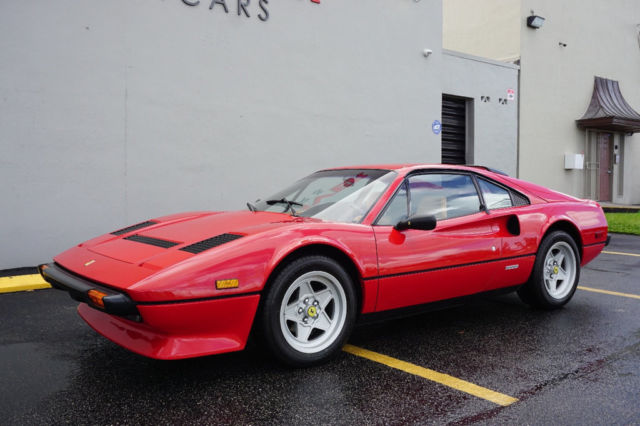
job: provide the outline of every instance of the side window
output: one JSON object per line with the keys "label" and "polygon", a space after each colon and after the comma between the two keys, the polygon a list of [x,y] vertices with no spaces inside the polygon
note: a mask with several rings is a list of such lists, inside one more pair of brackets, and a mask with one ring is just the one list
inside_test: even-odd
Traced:
{"label": "side window", "polygon": [[407,197],[406,184],[403,183],[387,206],[385,211],[376,224],[379,225],[396,225],[401,220],[407,217]]}
{"label": "side window", "polygon": [[410,215],[434,215],[437,220],[449,219],[480,212],[480,200],[471,176],[458,174],[425,174],[412,176],[409,179],[410,203]]}
{"label": "side window", "polygon": [[500,186],[487,181],[483,179],[478,179],[478,181],[487,209],[499,209],[513,206],[512,200],[508,191]]}

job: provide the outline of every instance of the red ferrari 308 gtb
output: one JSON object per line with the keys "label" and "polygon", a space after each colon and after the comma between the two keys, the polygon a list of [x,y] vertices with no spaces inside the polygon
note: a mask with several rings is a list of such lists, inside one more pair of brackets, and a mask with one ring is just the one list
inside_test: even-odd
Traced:
{"label": "red ferrari 308 gtb", "polygon": [[252,327],[258,327],[275,356],[291,365],[304,366],[323,361],[340,351],[357,320],[382,311],[409,309],[484,292],[516,290],[525,303],[544,309],[560,308],[570,300],[576,290],[581,268],[596,257],[608,242],[608,227],[602,210],[596,202],[578,199],[480,167],[433,165],[383,165],[322,170],[302,179],[274,195],[236,212],[194,212],[161,217],[123,228],[81,244],[55,257],[53,263],[39,266],[42,276],[55,287],[67,291],[79,302],[79,315],[100,334],[133,352],[157,359],[176,359],[243,350]]}

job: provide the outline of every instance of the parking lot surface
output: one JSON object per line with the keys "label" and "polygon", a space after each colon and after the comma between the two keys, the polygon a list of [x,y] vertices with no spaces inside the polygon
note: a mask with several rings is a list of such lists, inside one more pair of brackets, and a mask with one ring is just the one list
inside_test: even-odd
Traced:
{"label": "parking lot surface", "polygon": [[0,294],[0,424],[295,424],[633,424],[640,421],[640,238],[615,234],[606,251],[582,271],[579,290],[565,308],[550,312],[529,309],[514,295],[479,299],[459,307],[386,322],[358,326],[343,353],[327,365],[306,369],[290,369],[277,364],[255,340],[242,352],[181,361],[153,361],[128,352],[96,334],[75,313],[77,303],[62,292],[52,289]]}

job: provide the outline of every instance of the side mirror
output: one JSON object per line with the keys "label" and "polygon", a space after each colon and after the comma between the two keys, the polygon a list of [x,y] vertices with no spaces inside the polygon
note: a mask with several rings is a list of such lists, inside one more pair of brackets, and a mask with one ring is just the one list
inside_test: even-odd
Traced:
{"label": "side mirror", "polygon": [[408,229],[425,230],[431,230],[435,229],[436,225],[436,220],[435,216],[431,215],[427,215],[423,216],[415,216],[399,221],[393,228],[399,231],[403,231]]}

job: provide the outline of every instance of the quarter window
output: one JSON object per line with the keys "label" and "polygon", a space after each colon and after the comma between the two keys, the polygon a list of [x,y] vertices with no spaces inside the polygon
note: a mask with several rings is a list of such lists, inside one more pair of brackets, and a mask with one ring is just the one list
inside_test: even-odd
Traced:
{"label": "quarter window", "polygon": [[478,181],[484,200],[486,204],[486,208],[490,210],[503,208],[512,207],[513,205],[509,192],[501,186],[494,184],[483,179],[478,179]]}

